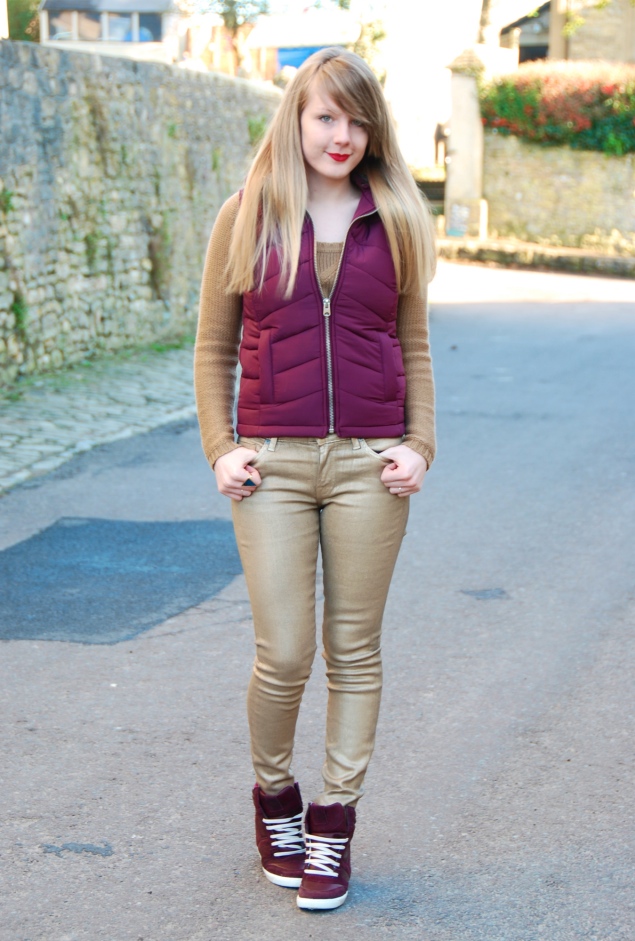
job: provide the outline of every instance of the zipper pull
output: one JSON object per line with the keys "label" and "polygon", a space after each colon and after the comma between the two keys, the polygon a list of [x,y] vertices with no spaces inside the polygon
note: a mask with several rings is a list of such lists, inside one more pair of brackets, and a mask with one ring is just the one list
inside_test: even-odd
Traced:
{"label": "zipper pull", "polygon": [[331,307],[330,298],[324,297],[323,300],[323,313],[324,317],[331,317]]}

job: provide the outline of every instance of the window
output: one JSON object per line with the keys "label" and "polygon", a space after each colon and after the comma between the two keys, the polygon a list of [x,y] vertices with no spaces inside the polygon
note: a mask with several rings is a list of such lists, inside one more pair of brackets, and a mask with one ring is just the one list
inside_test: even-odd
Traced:
{"label": "window", "polygon": [[78,38],[81,40],[101,40],[101,17],[99,13],[78,12]]}
{"label": "window", "polygon": [[72,15],[71,11],[60,11],[49,13],[49,37],[53,40],[68,40],[72,39]]}
{"label": "window", "polygon": [[162,28],[161,15],[149,13],[147,14],[139,14],[139,41],[149,41],[160,42],[162,39]]}
{"label": "window", "polygon": [[521,45],[519,49],[519,63],[530,61],[535,61],[549,58],[548,57],[548,45]]}
{"label": "window", "polygon": [[124,14],[116,14],[110,13],[108,16],[108,38],[112,41],[132,41],[132,16]]}

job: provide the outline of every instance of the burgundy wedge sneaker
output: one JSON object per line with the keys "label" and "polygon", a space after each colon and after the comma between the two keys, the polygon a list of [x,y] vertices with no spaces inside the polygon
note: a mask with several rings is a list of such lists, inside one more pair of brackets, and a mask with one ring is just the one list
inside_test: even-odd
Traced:
{"label": "burgundy wedge sneaker", "polygon": [[300,887],[305,866],[305,848],[302,832],[302,823],[303,811],[299,785],[296,783],[285,788],[275,796],[267,796],[257,783],[252,791],[255,810],[256,841],[261,858],[263,871],[268,880],[277,885],[293,888]]}
{"label": "burgundy wedge sneaker", "polygon": [[297,899],[298,907],[311,910],[322,910],[338,908],[346,900],[351,872],[350,855],[350,845],[355,829],[355,808],[338,803],[322,806],[310,803],[308,808],[305,823],[306,863]]}

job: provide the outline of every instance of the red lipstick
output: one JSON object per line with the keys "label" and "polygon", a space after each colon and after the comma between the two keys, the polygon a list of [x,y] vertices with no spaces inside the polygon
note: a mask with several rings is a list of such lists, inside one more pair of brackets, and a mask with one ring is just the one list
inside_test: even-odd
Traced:
{"label": "red lipstick", "polygon": [[344,162],[351,156],[348,154],[328,153],[328,157],[329,156],[337,162]]}

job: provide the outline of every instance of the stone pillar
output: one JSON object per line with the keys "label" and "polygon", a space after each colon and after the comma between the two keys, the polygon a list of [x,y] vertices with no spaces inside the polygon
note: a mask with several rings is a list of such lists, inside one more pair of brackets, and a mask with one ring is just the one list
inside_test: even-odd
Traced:
{"label": "stone pillar", "polygon": [[521,28],[514,28],[504,35],[501,34],[500,41],[501,47],[519,51]]}
{"label": "stone pillar", "polygon": [[452,73],[452,111],[446,161],[445,210],[445,231],[447,236],[468,236],[487,238],[487,206],[482,198],[483,162],[483,127],[480,112],[476,75],[484,66],[472,51],[468,50],[450,65]]}

